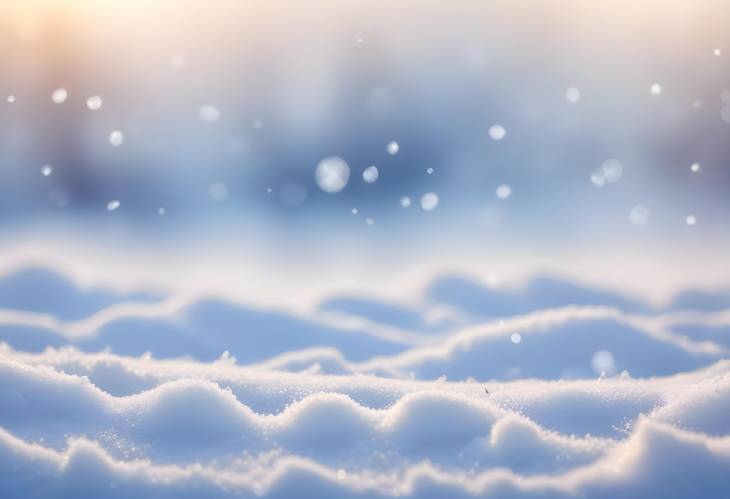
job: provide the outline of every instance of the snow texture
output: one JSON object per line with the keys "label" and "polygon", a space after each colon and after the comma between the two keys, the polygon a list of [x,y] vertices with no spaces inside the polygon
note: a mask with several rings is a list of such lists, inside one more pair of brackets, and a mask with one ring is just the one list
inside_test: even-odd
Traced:
{"label": "snow texture", "polygon": [[35,267],[0,278],[0,497],[521,497],[726,497],[730,491],[730,306],[725,293],[684,292],[661,311],[620,296],[550,279],[537,279],[524,288],[497,292],[452,276],[438,277],[419,300],[401,304],[350,296],[331,296],[308,313],[264,309],[207,297],[120,294],[100,289],[81,289],[61,275]]}

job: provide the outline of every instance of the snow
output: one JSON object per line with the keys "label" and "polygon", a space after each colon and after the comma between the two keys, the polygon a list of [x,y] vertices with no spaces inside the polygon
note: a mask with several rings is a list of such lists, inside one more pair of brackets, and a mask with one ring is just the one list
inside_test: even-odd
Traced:
{"label": "snow", "polygon": [[490,138],[496,141],[502,140],[506,135],[506,129],[502,125],[497,124],[490,126],[489,132]]}
{"label": "snow", "polygon": [[100,109],[103,105],[103,101],[101,97],[95,95],[89,97],[86,102],[87,108],[92,111],[96,111]]}
{"label": "snow", "polygon": [[647,225],[650,219],[650,215],[649,211],[645,206],[641,205],[637,205],[630,209],[629,218],[632,224],[633,224],[637,227],[643,227]]}
{"label": "snow", "polygon": [[41,498],[540,498],[730,498],[730,248],[728,185],[730,94],[727,72],[729,2],[637,2],[596,6],[586,2],[317,2],[314,9],[301,2],[129,2],[9,2],[2,15],[4,78],[0,123],[2,243],[0,247],[0,499]]}
{"label": "snow", "polygon": [[[628,297],[543,278],[521,288],[490,290],[452,276],[438,276],[419,299],[403,303],[334,295],[308,312],[279,311],[203,296],[130,294],[77,286],[63,276],[38,267],[18,270],[0,278],[0,497],[133,497],[300,497],[303,492],[315,497],[691,497],[723,497],[730,485],[730,363],[728,359],[730,316],[725,293],[682,293],[665,308],[655,309]],[[444,321],[433,323],[427,319],[444,306],[439,297],[453,300]],[[705,303],[707,307],[685,310],[685,303]]]}
{"label": "snow", "polygon": [[318,186],[324,191],[330,193],[336,193],[345,188],[349,180],[350,174],[350,170],[348,165],[342,158],[336,157],[330,157],[322,160],[317,166],[315,170],[315,179]]}
{"label": "snow", "polygon": [[497,197],[501,200],[504,200],[510,197],[512,190],[510,186],[506,184],[502,184],[496,189],[496,193]]}
{"label": "snow", "polygon": [[211,123],[215,122],[219,120],[221,116],[221,112],[219,108],[215,106],[211,105],[205,105],[200,107],[198,112],[199,116],[202,121],[207,123]]}
{"label": "snow", "polygon": [[571,87],[566,90],[565,94],[565,98],[569,103],[573,104],[577,103],[580,99],[581,95],[580,90],[576,87]]}
{"label": "snow", "polygon": [[124,141],[124,136],[122,132],[118,130],[115,130],[110,133],[109,137],[109,141],[112,146],[117,147],[121,145]]}
{"label": "snow", "polygon": [[53,91],[51,98],[54,103],[59,104],[63,103],[67,100],[68,94],[67,90],[63,88],[57,88],[57,89]]}
{"label": "snow", "polygon": [[379,176],[379,172],[376,166],[372,165],[364,169],[362,173],[363,180],[367,183],[373,183],[377,180]]}
{"label": "snow", "polygon": [[[61,366],[68,370],[114,358],[107,353],[97,357],[71,350],[64,352],[65,362],[59,365],[59,351],[30,356],[4,350],[0,371],[4,385],[14,389],[2,391],[2,460],[7,464],[2,482],[6,493],[13,493],[12,486],[31,494],[51,490],[61,494],[71,489],[102,494],[154,493],[173,496],[184,491],[192,495],[252,494],[256,482],[263,487],[259,492],[273,497],[297,487],[332,495],[388,496],[403,483],[405,495],[416,497],[438,494],[442,485],[461,497],[476,492],[488,497],[586,494],[636,496],[643,494],[670,494],[692,477],[708,477],[706,494],[723,490],[730,454],[727,423],[722,415],[730,402],[730,380],[727,362],[690,375],[644,380],[610,379],[556,383],[554,397],[544,396],[553,386],[527,381],[492,385],[492,395],[485,395],[480,384],[391,381],[345,376],[334,378],[313,374],[254,373],[245,367],[147,359],[115,358],[138,376],[152,375],[150,385],[129,396],[114,396],[96,387],[91,378],[63,373]],[[571,427],[589,433],[579,437],[563,428],[551,429],[554,413],[571,414],[571,409],[580,411]],[[624,419],[626,435],[599,436],[614,431],[610,423]],[[345,484],[333,485],[339,469],[347,471]],[[280,406],[266,408],[267,398],[281,397]],[[241,400],[260,399],[250,407]],[[683,409],[695,416],[686,421]],[[525,415],[515,408],[525,405]],[[202,377],[192,380],[189,371]]]}
{"label": "snow", "polygon": [[426,211],[430,211],[436,208],[439,202],[438,194],[431,192],[429,192],[422,195],[421,200],[421,205],[422,209]]}
{"label": "snow", "polygon": [[623,173],[623,167],[619,161],[615,159],[608,159],[603,163],[601,168],[604,176],[605,180],[610,183],[614,183],[618,181],[621,177]]}

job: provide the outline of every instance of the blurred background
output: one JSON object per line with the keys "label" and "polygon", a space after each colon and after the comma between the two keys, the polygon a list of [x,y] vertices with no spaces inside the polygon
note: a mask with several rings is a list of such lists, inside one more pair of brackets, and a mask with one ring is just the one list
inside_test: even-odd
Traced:
{"label": "blurred background", "polygon": [[687,286],[714,287],[730,284],[730,54],[730,3],[723,1],[401,1],[180,1],[3,0],[0,7],[0,250],[3,268],[34,257],[69,266],[83,281],[112,276],[121,283],[144,279],[174,286],[247,287],[275,298],[286,288],[296,297],[318,286],[363,286],[384,293],[402,294],[396,282],[412,282],[443,271],[464,271],[493,287],[543,271],[633,291],[649,299],[662,299]]}

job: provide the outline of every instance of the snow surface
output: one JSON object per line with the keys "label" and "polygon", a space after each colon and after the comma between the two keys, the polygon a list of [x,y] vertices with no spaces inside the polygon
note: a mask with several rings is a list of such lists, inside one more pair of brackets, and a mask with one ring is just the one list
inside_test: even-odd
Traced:
{"label": "snow surface", "polygon": [[0,279],[0,497],[607,497],[727,497],[730,490],[730,304],[725,293],[684,292],[661,311],[615,293],[592,290],[554,279],[536,279],[522,289],[490,290],[461,277],[439,276],[421,297],[406,304],[352,296],[331,296],[307,313],[262,308],[208,296],[115,293],[104,289],[81,289],[65,277],[41,268],[28,268]]}

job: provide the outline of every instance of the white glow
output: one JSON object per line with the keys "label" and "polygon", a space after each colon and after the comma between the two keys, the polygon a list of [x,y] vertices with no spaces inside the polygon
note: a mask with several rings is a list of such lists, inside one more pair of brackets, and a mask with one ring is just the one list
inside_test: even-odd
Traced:
{"label": "white glow", "polygon": [[41,167],[41,174],[46,177],[51,175],[53,171],[53,169],[51,165],[47,164]]}
{"label": "white glow", "polygon": [[57,104],[61,104],[67,100],[68,94],[67,90],[63,88],[59,88],[55,90],[54,90],[51,97],[52,101]]}
{"label": "white glow", "polygon": [[591,174],[590,179],[593,185],[597,187],[602,187],[605,185],[606,181],[603,171],[600,169],[595,171]]}
{"label": "white glow", "polygon": [[579,89],[575,87],[572,87],[568,88],[565,94],[565,98],[569,103],[573,103],[573,104],[577,103],[580,99],[581,94]]}
{"label": "white glow", "polygon": [[642,227],[646,226],[650,218],[650,214],[648,210],[645,206],[641,205],[637,205],[631,209],[629,214],[629,218],[632,224],[638,227]]}
{"label": "white glow", "polygon": [[124,141],[124,136],[122,132],[118,130],[115,130],[110,133],[109,137],[109,141],[112,146],[117,147],[121,145]]}
{"label": "white glow", "polygon": [[87,108],[90,110],[94,111],[98,110],[102,107],[103,103],[103,101],[101,97],[95,95],[90,97],[89,97],[86,102]]}
{"label": "white glow", "polygon": [[219,120],[221,116],[220,110],[216,107],[212,105],[205,105],[199,108],[199,116],[201,120],[207,123],[215,122]]}
{"label": "white glow", "polygon": [[611,374],[615,371],[615,364],[613,355],[609,351],[605,350],[599,350],[593,355],[592,362],[592,366],[595,372],[602,375]]}
{"label": "white glow", "polygon": [[657,83],[655,83],[651,85],[650,89],[650,93],[655,96],[657,96],[661,95],[662,91],[663,91],[662,86]]}
{"label": "white glow", "polygon": [[376,166],[370,166],[365,168],[362,174],[363,180],[367,183],[373,183],[377,180],[379,176],[379,172]]}
{"label": "white glow", "polygon": [[603,176],[606,181],[610,183],[614,183],[618,181],[622,177],[623,169],[622,165],[618,160],[614,159],[608,159],[603,163],[601,168],[603,173]]}
{"label": "white glow", "polygon": [[501,184],[496,190],[496,194],[499,199],[504,200],[510,197],[512,191],[510,186],[506,184]]}
{"label": "white glow", "polygon": [[426,211],[430,211],[434,209],[438,205],[439,201],[438,195],[432,192],[429,192],[424,194],[421,198],[421,205],[422,209]]}
{"label": "white glow", "polygon": [[411,206],[412,202],[410,197],[406,196],[402,196],[404,197],[401,197],[400,202],[401,207],[407,208]]}
{"label": "white glow", "polygon": [[399,145],[396,141],[392,141],[387,144],[386,149],[388,153],[388,154],[393,155],[397,154],[399,151]]}
{"label": "white glow", "polygon": [[489,134],[492,139],[496,141],[502,140],[506,135],[506,129],[502,126],[498,124],[494,124],[496,125],[491,126],[489,130]]}
{"label": "white glow", "polygon": [[342,190],[348,184],[350,173],[349,165],[341,158],[334,156],[323,159],[317,166],[315,172],[315,179],[318,186],[324,191],[330,193],[336,193]]}
{"label": "white glow", "polygon": [[108,202],[106,206],[107,210],[109,211],[113,211],[119,208],[121,205],[120,201],[116,200],[111,200],[113,201]]}

